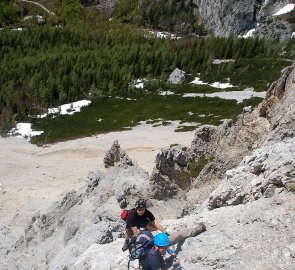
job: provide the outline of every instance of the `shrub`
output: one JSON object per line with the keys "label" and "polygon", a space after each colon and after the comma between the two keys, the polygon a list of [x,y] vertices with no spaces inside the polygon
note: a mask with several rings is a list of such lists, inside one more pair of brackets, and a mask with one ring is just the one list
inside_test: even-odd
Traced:
{"label": "shrub", "polygon": [[170,144],[170,148],[172,148],[179,145],[180,144],[174,143],[176,144]]}
{"label": "shrub", "polygon": [[203,169],[208,162],[205,157],[204,155],[203,155],[199,157],[199,159],[192,161],[192,163],[190,165],[190,175],[193,177],[197,177]]}
{"label": "shrub", "polygon": [[290,191],[295,193],[295,183],[292,183],[288,184],[287,188],[289,192]]}

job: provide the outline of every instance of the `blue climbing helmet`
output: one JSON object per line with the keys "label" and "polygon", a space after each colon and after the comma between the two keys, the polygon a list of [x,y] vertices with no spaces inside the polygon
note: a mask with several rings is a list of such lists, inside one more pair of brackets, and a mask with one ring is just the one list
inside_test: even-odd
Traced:
{"label": "blue climbing helmet", "polygon": [[154,239],[154,244],[157,246],[162,247],[166,247],[170,245],[171,243],[168,236],[166,236],[168,235],[164,233],[160,233],[156,235]]}

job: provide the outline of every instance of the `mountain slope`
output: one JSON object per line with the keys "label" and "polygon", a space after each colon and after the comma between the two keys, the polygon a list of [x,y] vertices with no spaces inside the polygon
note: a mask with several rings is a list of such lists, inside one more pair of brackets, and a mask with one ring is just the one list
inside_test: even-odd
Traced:
{"label": "mountain slope", "polygon": [[[158,217],[169,232],[174,232],[186,227],[193,227],[202,220],[207,225],[207,232],[186,241],[179,256],[185,269],[264,269],[277,268],[291,270],[295,266],[294,203],[295,178],[294,137],[294,103],[295,65],[284,70],[282,77],[270,87],[267,97],[257,109],[248,113],[253,115],[244,119],[244,127],[262,117],[268,124],[255,151],[249,149],[246,154],[243,148],[239,157],[244,159],[238,166],[231,164],[234,168],[218,183],[213,183],[213,188],[219,185],[215,191],[201,201],[196,195],[202,183],[206,186],[206,178],[198,187],[192,186],[188,194],[195,196],[176,197],[164,200],[151,199],[151,191],[158,186],[150,182],[148,174],[123,154],[118,158],[114,157],[115,166],[104,173],[98,171],[89,174],[88,180],[84,188],[67,193],[43,213],[37,213],[29,220],[22,233],[13,230],[13,226],[0,226],[0,245],[1,269],[102,269],[120,269],[127,266],[127,256],[119,250],[124,240],[121,239],[124,225],[119,219],[120,209],[119,204],[123,207],[125,202],[132,208],[137,197],[142,196],[149,199],[149,207]],[[239,143],[246,143],[249,129],[240,133],[233,139],[239,126],[228,130],[218,140],[224,141],[228,138],[233,150],[239,152]],[[220,155],[230,152],[221,146],[215,154]],[[202,148],[210,150],[210,142],[204,140],[209,144]],[[173,157],[169,156],[169,161],[173,163]],[[191,211],[187,214],[188,206]],[[30,254],[31,260],[26,259]]]}
{"label": "mountain slope", "polygon": [[290,38],[292,34],[295,30],[294,19],[295,10],[283,14],[278,17],[274,14],[289,4],[295,3],[294,1],[269,1],[259,0],[255,1],[249,0],[240,0],[236,1],[230,0],[211,0],[207,1],[203,0],[195,0],[194,2],[197,6],[197,13],[205,22],[206,27],[216,36],[227,36],[234,35],[236,36],[247,32],[252,29],[256,29],[257,34],[260,36],[264,36],[268,38],[275,38],[286,39]]}

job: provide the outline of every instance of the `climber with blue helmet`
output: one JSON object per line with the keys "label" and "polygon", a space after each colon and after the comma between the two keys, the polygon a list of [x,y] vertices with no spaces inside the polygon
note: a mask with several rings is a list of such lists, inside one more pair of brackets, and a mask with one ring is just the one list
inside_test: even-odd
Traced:
{"label": "climber with blue helmet", "polygon": [[178,270],[183,269],[181,268],[179,260],[174,257],[176,256],[172,256],[166,259],[163,258],[169,248],[171,244],[171,242],[167,234],[163,233],[159,233],[155,236],[154,241],[154,245],[152,249],[150,249],[146,256],[145,261],[142,265],[142,270]]}

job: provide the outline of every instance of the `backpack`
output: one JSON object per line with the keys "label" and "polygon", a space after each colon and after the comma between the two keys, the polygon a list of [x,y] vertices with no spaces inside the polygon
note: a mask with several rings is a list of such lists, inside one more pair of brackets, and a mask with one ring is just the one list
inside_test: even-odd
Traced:
{"label": "backpack", "polygon": [[129,213],[130,210],[124,209],[121,214],[120,216],[121,218],[122,219],[127,222],[128,217]]}
{"label": "backpack", "polygon": [[154,237],[150,231],[148,230],[142,230],[136,238],[135,237],[130,241],[129,246],[129,255],[128,270],[129,268],[130,261],[133,261],[138,259],[140,264],[142,264],[141,263],[148,252],[153,246],[154,242]]}

